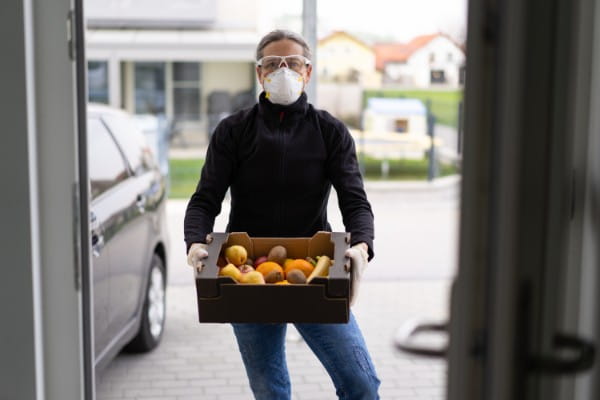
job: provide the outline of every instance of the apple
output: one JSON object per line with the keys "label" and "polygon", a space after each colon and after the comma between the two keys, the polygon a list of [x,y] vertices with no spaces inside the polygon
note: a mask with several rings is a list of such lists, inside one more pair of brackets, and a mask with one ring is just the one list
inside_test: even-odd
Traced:
{"label": "apple", "polygon": [[265,281],[264,277],[260,272],[256,271],[251,271],[241,275],[242,276],[240,282],[240,283],[249,284],[265,284]]}
{"label": "apple", "polygon": [[254,263],[254,268],[258,267],[261,264],[269,260],[267,256],[262,256],[258,258],[257,258]]}
{"label": "apple", "polygon": [[226,248],[225,253],[225,257],[228,263],[231,263],[237,266],[243,265],[246,261],[248,255],[246,250],[243,246],[239,245],[233,245]]}
{"label": "apple", "polygon": [[239,266],[239,269],[242,274],[246,274],[247,273],[256,270],[251,266],[246,264]]}

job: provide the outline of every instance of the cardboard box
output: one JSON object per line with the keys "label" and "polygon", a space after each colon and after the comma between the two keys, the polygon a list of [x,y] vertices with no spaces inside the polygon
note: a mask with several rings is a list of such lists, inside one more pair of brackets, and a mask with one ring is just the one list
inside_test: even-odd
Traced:
{"label": "cardboard box", "polygon": [[[351,284],[351,278],[346,266],[349,261],[344,254],[349,245],[350,239],[349,233],[337,232],[319,232],[310,238],[253,238],[244,233],[212,233],[213,240],[208,249],[209,255],[202,271],[195,275],[199,317],[200,322],[272,323],[283,322],[314,323],[346,323],[349,319],[349,296]],[[248,256],[253,259],[267,254],[274,245],[282,245],[286,247],[289,258],[302,258],[326,255],[333,259],[334,263],[330,268],[328,277],[315,277],[310,283],[285,285],[269,284],[241,284],[228,277],[218,277],[219,268],[217,264],[218,257],[225,248],[235,244],[244,246],[248,252]]]}

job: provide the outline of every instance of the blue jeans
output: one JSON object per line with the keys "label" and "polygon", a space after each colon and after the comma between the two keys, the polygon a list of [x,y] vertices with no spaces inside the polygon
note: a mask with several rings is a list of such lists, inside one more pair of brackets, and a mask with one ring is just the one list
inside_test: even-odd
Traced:
{"label": "blue jeans", "polygon": [[[359,328],[351,312],[348,324],[295,324],[297,330],[324,366],[334,383],[338,399],[353,400],[370,400],[379,399],[377,392],[380,383]],[[241,324],[232,324],[251,387],[256,400],[289,400],[291,396],[291,388],[284,349],[287,324]]]}

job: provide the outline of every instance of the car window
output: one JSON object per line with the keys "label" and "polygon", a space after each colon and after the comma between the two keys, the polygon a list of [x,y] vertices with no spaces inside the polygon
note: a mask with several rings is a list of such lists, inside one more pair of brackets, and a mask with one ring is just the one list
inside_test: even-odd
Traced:
{"label": "car window", "polygon": [[147,171],[151,166],[149,163],[151,158],[148,153],[149,149],[144,135],[132,119],[125,115],[117,114],[107,114],[102,116],[103,121],[107,124],[124,153],[127,160],[132,170],[137,174]]}
{"label": "car window", "polygon": [[94,199],[112,187],[128,178],[128,174],[127,167],[120,151],[105,125],[97,118],[88,118],[88,162],[89,176],[91,188],[91,198]]}

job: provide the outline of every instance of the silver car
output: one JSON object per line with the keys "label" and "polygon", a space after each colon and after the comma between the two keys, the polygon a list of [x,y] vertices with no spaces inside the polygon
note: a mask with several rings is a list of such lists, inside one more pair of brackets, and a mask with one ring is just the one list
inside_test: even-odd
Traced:
{"label": "silver car", "polygon": [[88,160],[91,198],[90,211],[93,281],[95,363],[97,371],[101,371],[115,355],[122,350],[138,352],[150,351],[157,346],[162,337],[165,321],[165,295],[167,271],[168,238],[165,209],[166,205],[167,185],[143,136],[128,113],[105,106],[89,104],[88,109]]}

